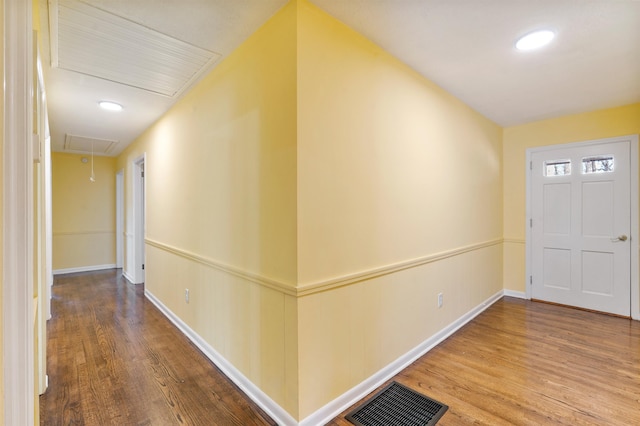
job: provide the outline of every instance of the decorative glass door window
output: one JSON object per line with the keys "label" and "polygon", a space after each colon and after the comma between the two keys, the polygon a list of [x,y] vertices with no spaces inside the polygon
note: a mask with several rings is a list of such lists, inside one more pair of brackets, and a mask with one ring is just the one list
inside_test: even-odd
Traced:
{"label": "decorative glass door window", "polygon": [[545,169],[545,176],[562,176],[571,174],[571,160],[554,160],[552,161],[545,161],[544,165]]}
{"label": "decorative glass door window", "polygon": [[582,173],[587,174],[593,173],[597,173],[614,172],[614,158],[611,154],[606,156],[592,157],[587,157],[582,159]]}

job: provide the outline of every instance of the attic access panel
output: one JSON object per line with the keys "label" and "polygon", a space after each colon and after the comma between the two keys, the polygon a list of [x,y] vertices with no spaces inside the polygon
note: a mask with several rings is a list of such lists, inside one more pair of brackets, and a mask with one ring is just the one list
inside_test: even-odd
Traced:
{"label": "attic access panel", "polygon": [[170,97],[177,97],[207,71],[220,55],[166,35],[124,18],[76,0],[52,0],[50,10],[51,44],[52,66],[148,91]]}

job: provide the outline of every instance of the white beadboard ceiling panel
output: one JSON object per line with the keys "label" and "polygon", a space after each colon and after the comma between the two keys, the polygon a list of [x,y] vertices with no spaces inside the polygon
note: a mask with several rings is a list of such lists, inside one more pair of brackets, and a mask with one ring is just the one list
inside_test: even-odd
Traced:
{"label": "white beadboard ceiling panel", "polygon": [[177,97],[210,68],[220,55],[169,36],[129,20],[77,0],[57,0],[57,5],[53,7],[52,33],[58,36],[52,38],[51,42],[58,44],[52,47],[52,65],[64,69],[122,84],[170,97]]}
{"label": "white beadboard ceiling panel", "polygon": [[118,145],[118,141],[86,137],[75,135],[67,134],[65,138],[64,151],[74,153],[88,153],[92,152],[96,155],[110,155],[112,152]]}
{"label": "white beadboard ceiling panel", "polygon": [[[640,0],[325,0],[310,1],[373,41],[421,74],[501,126],[510,126],[559,116],[640,102]],[[53,151],[65,151],[66,134],[118,141],[110,155],[117,155],[148,128],[203,76],[237,48],[290,0],[37,0],[40,10],[41,43]],[[512,48],[517,37],[540,27],[555,30],[558,36],[547,48],[524,53]],[[116,101],[125,107],[120,113],[103,111],[97,105],[100,100]]]}

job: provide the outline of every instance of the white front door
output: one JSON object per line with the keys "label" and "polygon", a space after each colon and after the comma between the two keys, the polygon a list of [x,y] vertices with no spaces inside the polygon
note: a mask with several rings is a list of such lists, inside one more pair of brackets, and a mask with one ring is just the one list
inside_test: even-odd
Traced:
{"label": "white front door", "polygon": [[626,316],[630,315],[630,300],[631,282],[630,275],[631,247],[630,243],[631,219],[630,172],[630,142],[590,144],[552,149],[536,152],[531,155],[531,270],[532,298],[547,301]]}

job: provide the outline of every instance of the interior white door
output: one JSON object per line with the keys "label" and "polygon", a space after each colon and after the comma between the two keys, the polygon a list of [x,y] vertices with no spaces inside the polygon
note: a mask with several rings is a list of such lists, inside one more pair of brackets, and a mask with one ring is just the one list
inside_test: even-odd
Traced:
{"label": "interior white door", "polygon": [[533,153],[531,157],[531,225],[532,298],[626,316],[630,316],[630,275],[631,247],[629,238],[631,227],[630,171],[630,143],[625,141],[612,143],[594,144],[547,150]]}

